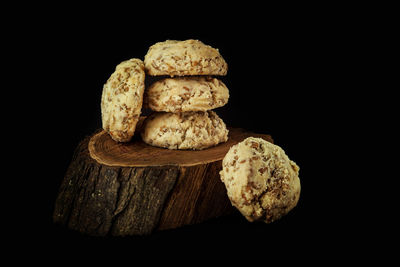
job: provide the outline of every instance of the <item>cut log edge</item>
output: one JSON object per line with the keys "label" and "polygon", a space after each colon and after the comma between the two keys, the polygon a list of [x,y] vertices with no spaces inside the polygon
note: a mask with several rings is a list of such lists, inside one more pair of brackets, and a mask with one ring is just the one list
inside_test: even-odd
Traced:
{"label": "cut log edge", "polygon": [[[88,144],[88,149],[90,157],[100,164],[113,167],[155,167],[160,166],[183,167],[188,167],[195,166],[199,164],[207,164],[222,160],[226,154],[215,155],[214,157],[191,162],[154,162],[150,161],[142,162],[135,161],[134,163],[128,161],[128,162],[119,161],[113,162],[109,159],[102,157],[103,150],[100,154],[96,146],[98,142],[101,143],[101,139],[108,134],[105,130],[100,129],[93,134],[90,138]],[[235,130],[235,138],[240,137],[244,138],[251,136],[262,138],[272,143],[274,142],[271,136],[266,134],[262,134],[252,133],[245,130],[241,128],[229,128],[230,132]],[[164,150],[167,152],[171,152],[171,150],[164,148],[154,147],[154,149]],[[218,146],[222,145],[226,145],[224,142],[219,144],[209,149],[218,149]],[[125,143],[115,143],[115,146],[123,146]],[[191,150],[174,150],[178,153],[181,151],[185,151],[186,152]],[[192,151],[195,153],[198,151]],[[232,145],[236,144],[237,142],[233,144]],[[142,142],[141,140],[138,142]],[[241,140],[237,140],[238,142]]]}

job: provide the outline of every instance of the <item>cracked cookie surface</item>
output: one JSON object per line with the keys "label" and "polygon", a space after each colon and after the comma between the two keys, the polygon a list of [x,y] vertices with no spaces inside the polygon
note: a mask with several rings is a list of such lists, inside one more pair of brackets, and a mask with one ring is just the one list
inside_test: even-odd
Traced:
{"label": "cracked cookie surface", "polygon": [[135,128],[140,116],[143,100],[145,74],[143,61],[134,58],[123,62],[116,66],[115,72],[113,73],[104,85],[102,94],[101,103],[102,124],[103,129],[109,133],[113,140],[120,142],[126,142],[130,141],[135,132]]}
{"label": "cracked cookie surface", "polygon": [[198,111],[206,111],[220,107],[226,104],[229,98],[229,90],[223,82],[215,78],[207,76],[203,77],[196,76],[194,77],[188,77],[166,78],[155,82],[145,91],[145,100],[147,103],[148,107],[155,111],[175,112]]}
{"label": "cracked cookie surface", "polygon": [[218,50],[198,40],[189,39],[184,41],[170,40],[159,42],[151,46],[145,56],[144,61],[145,67],[147,74],[155,76],[164,75],[174,76],[195,75],[226,75],[228,67],[226,62],[221,55]]}
{"label": "cracked cookie surface", "polygon": [[233,206],[237,208],[248,221],[261,220],[268,223],[272,222],[280,218],[296,206],[300,195],[300,189],[299,168],[296,163],[290,160],[282,148],[259,138],[250,137],[231,147],[223,160],[220,178],[226,187],[228,196]]}
{"label": "cracked cookie surface", "polygon": [[156,112],[145,119],[142,132],[142,138],[144,142],[150,145],[171,149],[185,149],[200,150],[228,141],[228,131],[225,124],[214,111],[209,111],[203,112],[200,111],[196,112],[170,113],[160,112]]}

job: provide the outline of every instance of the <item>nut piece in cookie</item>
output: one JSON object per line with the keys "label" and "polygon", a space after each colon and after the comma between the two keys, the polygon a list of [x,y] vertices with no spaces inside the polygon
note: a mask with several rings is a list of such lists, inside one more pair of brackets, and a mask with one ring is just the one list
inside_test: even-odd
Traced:
{"label": "nut piece in cookie", "polygon": [[226,75],[228,68],[227,64],[217,49],[205,44],[198,40],[194,40],[190,39],[185,41],[169,40],[162,42],[158,42],[150,47],[144,59],[145,68],[148,75],[158,76],[161,75],[177,76],[192,75]]}
{"label": "nut piece in cookie", "polygon": [[120,142],[126,142],[130,141],[135,131],[136,125],[140,116],[143,100],[145,74],[143,62],[139,59],[129,59],[131,60],[124,61],[117,65],[115,71],[110,77],[104,85],[101,100],[101,108],[103,129],[109,133],[113,140]]}
{"label": "nut piece in cookie", "polygon": [[142,132],[142,138],[144,142],[150,145],[171,149],[183,149],[200,150],[211,147],[228,140],[228,130],[224,122],[219,118],[215,112],[211,111],[202,112],[197,112],[170,113],[160,112],[156,112],[146,118]]}
{"label": "nut piece in cookie", "polygon": [[229,90],[223,82],[215,78],[207,76],[195,76],[193,77],[188,77],[166,78],[155,82],[145,91],[145,99],[148,104],[148,107],[155,111],[173,112],[202,111],[206,111],[220,107],[226,104],[229,98]]}
{"label": "nut piece in cookie", "polygon": [[233,206],[237,208],[248,221],[261,220],[267,223],[272,222],[280,218],[296,206],[299,199],[300,193],[299,167],[293,161],[292,162],[281,148],[260,138],[250,137],[231,147],[223,160],[223,166],[220,172],[220,178],[226,187],[228,196]]}

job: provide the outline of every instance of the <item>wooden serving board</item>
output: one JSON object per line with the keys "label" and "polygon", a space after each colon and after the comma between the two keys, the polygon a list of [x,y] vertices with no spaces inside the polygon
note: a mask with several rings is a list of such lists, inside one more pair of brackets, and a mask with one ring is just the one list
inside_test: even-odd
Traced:
{"label": "wooden serving board", "polygon": [[222,160],[231,146],[250,136],[263,138],[268,141],[273,142],[269,135],[251,133],[239,128],[230,128],[228,141],[211,148],[199,151],[183,150],[172,150],[150,146],[144,143],[137,134],[130,143],[118,143],[112,140],[105,131],[100,130],[83,140],[77,147],[59,190],[53,215],[53,221],[86,234],[99,236],[112,235],[120,236],[149,234],[155,230],[171,229],[190,224],[199,223],[205,220],[232,213],[234,210],[226,194],[226,190],[218,175],[222,167]]}

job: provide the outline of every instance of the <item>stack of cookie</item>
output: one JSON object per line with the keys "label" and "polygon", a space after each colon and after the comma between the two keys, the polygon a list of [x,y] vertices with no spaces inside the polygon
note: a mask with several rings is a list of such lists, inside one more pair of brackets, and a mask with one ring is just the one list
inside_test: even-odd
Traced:
{"label": "stack of cookie", "polygon": [[213,76],[222,76],[227,74],[227,64],[220,54],[218,50],[197,40],[175,41],[169,40],[157,43],[150,47],[144,59],[144,63],[146,74],[152,76],[158,76],[158,80],[152,83],[145,91],[145,101],[148,107],[155,112],[144,121],[142,132],[142,140],[150,145],[172,149],[184,149],[201,150],[228,141],[228,131],[225,124],[212,109],[220,107],[226,104],[229,98],[229,90],[223,82]]}
{"label": "stack of cookie", "polygon": [[[229,98],[229,91],[223,82],[213,76],[225,76],[227,72],[227,64],[217,50],[197,40],[175,41],[168,40],[151,46],[145,56],[144,62],[136,58],[121,62],[104,85],[101,102],[102,122],[104,130],[108,132],[112,139],[118,142],[129,142],[135,133],[142,109],[143,100],[154,113],[143,122],[142,129],[142,140],[150,145],[172,149],[186,149],[201,150],[228,141],[228,131],[225,124],[212,109],[220,107],[226,104]],[[145,74],[158,79],[145,89]]]}

